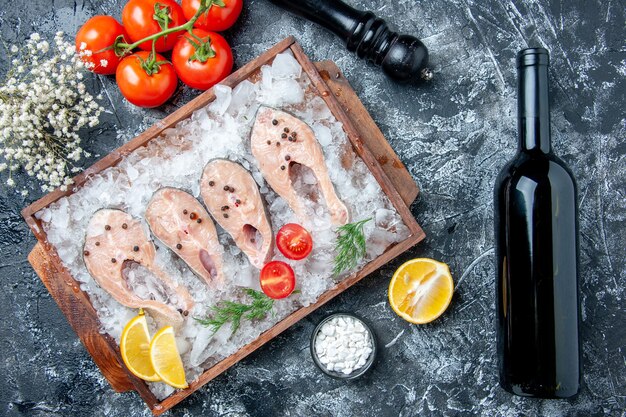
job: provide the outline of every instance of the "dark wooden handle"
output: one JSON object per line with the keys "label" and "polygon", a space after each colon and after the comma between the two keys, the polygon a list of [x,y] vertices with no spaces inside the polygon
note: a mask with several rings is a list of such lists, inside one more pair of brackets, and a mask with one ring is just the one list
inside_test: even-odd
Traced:
{"label": "dark wooden handle", "polygon": [[428,67],[428,51],[424,44],[417,38],[409,35],[401,35],[389,29],[386,22],[382,19],[378,18],[371,12],[358,10],[338,0],[269,0],[274,4],[314,22],[333,32],[345,42],[349,50],[381,67],[385,73],[392,78],[401,81],[406,81],[419,79],[430,80],[433,76],[432,72]]}

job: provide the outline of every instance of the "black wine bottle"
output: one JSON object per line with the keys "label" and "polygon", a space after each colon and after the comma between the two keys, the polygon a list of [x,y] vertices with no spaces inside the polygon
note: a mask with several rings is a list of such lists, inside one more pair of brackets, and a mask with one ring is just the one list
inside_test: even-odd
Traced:
{"label": "black wine bottle", "polygon": [[568,398],[578,393],[581,376],[579,328],[580,313],[578,295],[578,236],[577,191],[573,175],[564,162],[553,154],[550,139],[550,124],[548,90],[549,52],[542,48],[529,48],[519,52],[517,58],[518,80],[518,152],[500,173],[496,182],[494,203],[497,286],[497,345],[499,361],[500,384],[506,390],[516,395],[547,398]]}

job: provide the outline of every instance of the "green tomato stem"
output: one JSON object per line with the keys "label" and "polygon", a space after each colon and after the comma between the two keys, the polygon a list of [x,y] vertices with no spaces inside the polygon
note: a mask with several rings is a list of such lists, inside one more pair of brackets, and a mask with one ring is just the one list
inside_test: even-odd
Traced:
{"label": "green tomato stem", "polygon": [[116,42],[113,46],[118,50],[123,50],[125,54],[136,48],[142,43],[148,41],[155,41],[162,37],[178,31],[190,31],[193,29],[193,25],[202,14],[210,9],[214,4],[213,2],[209,2],[207,8],[204,2],[201,2],[201,5],[191,19],[184,24],[174,27],[166,29],[130,44],[123,42]]}

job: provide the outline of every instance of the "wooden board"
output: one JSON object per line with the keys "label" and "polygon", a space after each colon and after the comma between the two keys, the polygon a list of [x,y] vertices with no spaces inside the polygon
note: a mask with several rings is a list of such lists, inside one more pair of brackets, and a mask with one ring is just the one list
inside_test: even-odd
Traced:
{"label": "wooden board", "polygon": [[[342,124],[355,152],[366,164],[412,233],[407,239],[389,248],[381,255],[322,295],[317,302],[307,307],[297,310],[262,334],[257,339],[207,370],[186,389],[177,391],[161,402],[151,392],[145,382],[133,376],[124,366],[116,343],[110,336],[99,333],[99,320],[87,294],[81,290],[78,283],[63,266],[54,248],[48,242],[40,222],[33,214],[61,198],[71,194],[73,190],[52,192],[23,210],[22,214],[39,241],[29,256],[29,260],[100,369],[117,392],[136,390],[156,416],[165,412],[234,364],[364,277],[422,240],[426,236],[411,214],[408,207],[418,194],[417,186],[387,142],[345,79],[334,64],[328,62],[318,63],[319,70],[311,63],[292,36],[281,42],[225,79],[222,83],[233,87],[243,80],[254,76],[262,65],[270,63],[277,54],[290,49],[311,80],[312,84],[335,116]],[[157,137],[167,128],[190,116],[195,110],[210,103],[215,97],[212,88],[154,125],[138,136],[102,159],[74,179],[78,188],[93,175],[117,163],[126,155]]]}

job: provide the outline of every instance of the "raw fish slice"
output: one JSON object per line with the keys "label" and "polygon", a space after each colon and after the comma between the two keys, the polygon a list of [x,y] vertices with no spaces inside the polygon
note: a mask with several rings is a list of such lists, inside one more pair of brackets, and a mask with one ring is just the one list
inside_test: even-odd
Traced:
{"label": "raw fish slice", "polygon": [[147,207],[145,218],[150,227],[153,234],[189,265],[192,270],[212,286],[223,279],[223,248],[218,240],[217,233],[213,222],[204,208],[193,196],[181,190],[168,187],[159,190],[154,194]]}
{"label": "raw fish slice", "polygon": [[[171,280],[168,275],[155,265],[155,247],[144,231],[139,220],[120,210],[108,209],[102,209],[95,213],[88,224],[84,249],[84,261],[89,272],[99,285],[121,304],[131,308],[144,308],[161,324],[169,324],[177,327],[182,324],[184,320],[179,311],[188,312],[194,304],[192,299],[187,290]],[[126,262],[136,262],[150,271],[160,280],[164,287],[170,289],[174,296],[172,301],[176,303],[180,310],[168,304],[158,301],[141,299],[130,289],[122,271]]]}
{"label": "raw fish slice", "polygon": [[252,152],[258,163],[261,173],[276,193],[286,200],[301,222],[306,222],[307,216],[305,205],[302,197],[295,190],[290,177],[290,170],[294,164],[300,164],[311,169],[317,179],[321,191],[331,216],[332,224],[341,225],[348,223],[349,216],[347,208],[338,197],[329,176],[323,153],[312,129],[304,122],[285,112],[271,108],[262,106],[258,110],[251,136],[251,146]]}
{"label": "raw fish slice", "polygon": [[249,172],[238,164],[229,160],[217,159],[208,163],[204,169],[201,182],[201,194],[206,206],[213,217],[232,237],[237,245],[248,257],[253,266],[260,268],[268,261],[273,251],[273,234],[257,184]]}

